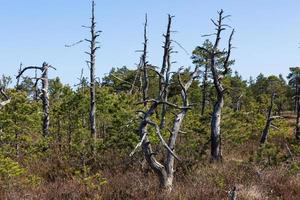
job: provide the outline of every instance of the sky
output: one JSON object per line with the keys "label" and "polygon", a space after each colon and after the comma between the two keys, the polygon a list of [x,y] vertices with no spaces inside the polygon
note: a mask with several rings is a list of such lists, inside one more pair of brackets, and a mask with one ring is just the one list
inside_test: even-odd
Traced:
{"label": "sky", "polygon": [[[231,57],[237,61],[232,69],[238,71],[244,79],[255,77],[260,73],[268,75],[288,74],[289,67],[300,66],[300,0],[294,0],[146,0],[96,0],[96,17],[98,30],[103,31],[99,39],[101,49],[97,52],[96,65],[96,77],[102,77],[109,72],[112,67],[128,66],[131,70],[135,68],[141,54],[135,51],[142,49],[144,14],[148,14],[149,63],[160,66],[162,62],[163,48],[162,50],[163,39],[162,35],[166,30],[167,14],[175,15],[173,22],[173,30],[178,32],[173,34],[172,38],[181,44],[190,53],[188,54],[174,43],[174,47],[179,53],[172,55],[172,61],[176,61],[173,67],[174,71],[181,66],[192,66],[191,53],[195,47],[202,44],[205,39],[201,35],[213,33],[214,28],[209,19],[217,17],[217,11],[222,9],[232,17],[226,22],[236,29],[233,41],[234,50]],[[56,71],[50,71],[50,77],[59,76],[63,82],[72,86],[77,83],[82,67],[84,71],[84,75],[88,77],[88,69],[85,62],[89,57],[83,52],[88,50],[88,43],[82,43],[67,49],[64,44],[70,44],[89,37],[89,31],[81,26],[90,24],[91,0],[0,0],[0,74],[8,75],[15,79],[21,61],[25,67],[31,65],[39,66],[45,61],[55,67]],[[226,47],[227,37],[231,30],[227,30],[222,37],[221,47]],[[35,72],[27,72],[26,75],[31,75]]]}

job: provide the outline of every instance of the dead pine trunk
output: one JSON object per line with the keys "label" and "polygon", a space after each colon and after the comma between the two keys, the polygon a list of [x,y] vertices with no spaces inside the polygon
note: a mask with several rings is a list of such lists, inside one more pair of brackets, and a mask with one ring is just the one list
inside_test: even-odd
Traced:
{"label": "dead pine trunk", "polygon": [[8,97],[4,90],[5,89],[1,87],[0,89],[0,93],[4,98],[5,100],[4,101],[0,101],[0,109],[6,105],[6,104],[10,103],[11,100],[10,97]]}
{"label": "dead pine trunk", "polygon": [[271,123],[274,118],[272,116],[273,104],[275,96],[275,95],[274,91],[271,96],[270,106],[269,106],[267,118],[265,127],[262,134],[260,141],[261,144],[264,144],[266,142],[269,131],[271,124]]}
{"label": "dead pine trunk", "polygon": [[[148,42],[147,35],[147,24],[148,22],[147,17],[147,13],[145,16],[144,33],[144,42],[143,53],[141,59],[142,63],[143,77],[143,101],[147,100],[148,98],[149,80],[147,65],[147,46]],[[146,106],[146,103],[144,103],[144,106]]]}
{"label": "dead pine trunk", "polygon": [[[163,60],[161,69],[160,74],[160,79],[159,77],[160,82],[159,87],[161,95],[162,101],[166,101],[168,100],[170,79],[170,71],[171,65],[170,56],[172,51],[171,42],[171,34],[172,18],[175,16],[168,15],[168,22],[166,34],[163,35],[165,38],[163,49],[164,49]],[[162,108],[161,115],[160,128],[164,128],[165,127],[166,119],[167,105],[163,103]]]}
{"label": "dead pine trunk", "polygon": [[89,27],[91,35],[91,39],[86,39],[87,43],[88,41],[90,45],[90,51],[88,52],[84,52],[86,53],[90,56],[90,60],[86,62],[89,64],[90,72],[90,110],[89,114],[90,120],[90,126],[91,136],[94,140],[97,138],[96,123],[96,100],[95,89],[96,85],[95,76],[95,70],[96,52],[98,48],[100,47],[96,46],[97,42],[97,37],[99,37],[99,35],[100,31],[96,31],[95,10],[95,3],[96,2],[92,1],[92,11],[91,22],[91,26]]}
{"label": "dead pine trunk", "polygon": [[42,87],[41,89],[42,93],[41,100],[42,98],[43,114],[43,118],[42,129],[43,135],[44,137],[49,136],[49,126],[50,122],[49,107],[50,107],[49,102],[49,95],[48,91],[49,87],[48,72],[49,68],[55,69],[55,68],[45,62],[44,62],[41,67],[34,66],[30,66],[26,67],[22,70],[21,70],[16,78],[19,79],[24,72],[29,69],[39,70],[41,71],[41,75],[38,79],[38,77],[35,77],[36,81],[35,85],[37,85],[38,81],[41,81],[42,83]]}
{"label": "dead pine trunk", "polygon": [[42,66],[42,74],[41,78],[42,82],[42,95],[43,113],[43,136],[49,136],[49,126],[50,122],[49,109],[49,95],[48,90],[49,86],[48,75],[48,68],[49,68],[48,64],[44,62]]}
{"label": "dead pine trunk", "polygon": [[[223,24],[223,20],[229,16],[223,16],[223,9],[218,13],[218,17],[217,21],[211,20],[216,28],[216,33],[213,35],[216,35],[215,41],[212,49],[201,48],[209,55],[209,67],[212,74],[213,82],[217,95],[217,99],[214,105],[211,121],[211,161],[221,161],[222,156],[221,151],[221,141],[220,137],[221,129],[220,131],[221,122],[221,118],[222,110],[224,102],[224,96],[225,90],[222,84],[222,80],[227,73],[228,75],[229,69],[229,62],[232,46],[231,42],[234,32],[234,28],[232,31],[229,38],[228,43],[228,47],[227,51],[220,51],[218,48],[221,38],[221,32],[229,25]],[[219,54],[223,56],[222,61],[217,60]]]}
{"label": "dead pine trunk", "polygon": [[219,94],[217,100],[217,101],[214,106],[213,112],[211,120],[211,157],[212,161],[221,161],[222,157],[220,135],[221,129],[220,131],[221,121],[221,114],[224,102],[224,99],[223,94]]}

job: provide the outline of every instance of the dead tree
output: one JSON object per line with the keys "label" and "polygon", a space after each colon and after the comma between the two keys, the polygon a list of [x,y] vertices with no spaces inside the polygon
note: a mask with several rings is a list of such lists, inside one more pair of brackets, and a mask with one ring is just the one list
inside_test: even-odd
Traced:
{"label": "dead tree", "polygon": [[10,103],[11,99],[9,96],[8,97],[4,90],[5,89],[1,87],[0,90],[0,94],[4,97],[4,101],[0,101],[0,109],[6,105],[6,104]]}
{"label": "dead tree", "polygon": [[[181,89],[181,95],[182,105],[180,106],[177,105],[164,100],[161,92],[156,99],[150,99],[145,101],[146,103],[150,103],[150,108],[146,112],[142,112],[143,114],[143,118],[140,124],[139,131],[141,141],[137,145],[134,150],[130,155],[132,156],[135,152],[137,148],[141,146],[145,157],[147,161],[150,166],[158,176],[161,188],[170,191],[172,190],[174,174],[174,159],[179,159],[175,154],[175,150],[176,140],[182,124],[184,118],[187,112],[191,107],[188,101],[188,96],[187,92],[193,81],[193,80],[199,76],[200,72],[197,66],[194,71],[191,75],[189,80],[185,84],[181,81],[180,72],[178,72],[178,78]],[[172,128],[169,130],[170,134],[167,143],[164,139],[161,134],[161,127],[151,120],[151,116],[155,113],[156,109],[160,106],[167,105],[180,111],[175,116]],[[166,149],[166,157],[164,163],[160,163],[157,159],[151,145],[151,141],[149,139],[149,126],[155,127],[157,137],[158,137],[161,143]]]}
{"label": "dead tree", "polygon": [[[132,94],[136,83],[139,78],[140,82],[140,90],[142,93],[142,100],[144,101],[148,98],[149,82],[149,78],[148,71],[147,66],[148,68],[147,55],[148,42],[147,33],[147,27],[148,23],[147,14],[145,16],[144,33],[143,35],[144,39],[143,46],[143,50],[141,50],[142,54],[140,58],[139,65],[138,63],[137,68],[135,76],[133,81],[131,85],[131,90],[130,88],[129,94]],[[147,103],[143,104],[146,105],[146,104]]]}
{"label": "dead tree", "polygon": [[[143,53],[141,58],[143,73],[143,100],[144,102],[147,98],[148,99],[149,80],[147,65],[147,46],[148,42],[147,35],[147,21],[148,23],[147,17],[147,13],[145,16],[144,33]],[[146,106],[146,102],[144,105]]]}
{"label": "dead tree", "polygon": [[235,111],[238,112],[240,111],[242,102],[243,94],[241,94],[237,99],[235,105]]}
{"label": "dead tree", "polygon": [[[170,81],[170,70],[171,66],[170,55],[172,53],[171,40],[171,32],[172,18],[175,16],[168,15],[168,22],[166,34],[163,35],[165,39],[163,49],[164,49],[163,60],[161,69],[159,77],[159,90],[161,94],[161,96],[164,101],[168,100],[169,89]],[[167,105],[163,103],[162,107],[161,116],[160,128],[164,128],[165,126],[165,117],[167,109]]]}
{"label": "dead tree", "polygon": [[[212,75],[214,85],[217,95],[217,99],[214,105],[213,110],[211,121],[211,157],[212,161],[221,161],[222,156],[221,151],[220,137],[221,129],[220,131],[221,121],[221,117],[224,100],[225,89],[222,83],[222,80],[227,73],[228,75],[229,69],[229,61],[231,53],[232,47],[231,41],[234,33],[234,28],[232,31],[229,38],[228,43],[228,47],[227,51],[219,51],[218,49],[221,38],[221,33],[229,26],[223,23],[224,19],[228,18],[230,16],[223,16],[223,9],[218,14],[218,21],[211,20],[216,28],[216,33],[213,35],[216,35],[215,41],[212,49],[208,49],[202,48],[210,57],[209,61],[209,65]],[[217,61],[217,56],[224,55],[224,59],[221,63]],[[222,70],[217,69],[223,69]]]}
{"label": "dead tree", "polygon": [[[174,163],[175,159],[179,160],[175,153],[175,147],[177,138],[184,118],[187,112],[191,107],[188,101],[188,91],[194,79],[198,77],[200,73],[199,67],[197,66],[186,83],[183,83],[181,79],[180,72],[181,68],[178,72],[178,80],[181,90],[181,96],[182,106],[169,102],[166,97],[165,89],[167,81],[169,75],[169,70],[170,65],[167,64],[162,66],[163,70],[162,68],[160,72],[153,69],[160,78],[159,84],[159,90],[158,95],[156,99],[147,99],[140,103],[145,103],[150,104],[146,111],[138,111],[143,113],[139,128],[140,141],[130,155],[131,156],[136,152],[139,147],[141,147],[144,155],[147,162],[158,177],[160,184],[160,188],[167,191],[171,191],[172,190],[174,174]],[[173,124],[171,129],[168,129],[170,133],[167,143],[161,133],[162,128],[155,122],[151,119],[153,115],[157,112],[158,108],[164,106],[168,106],[173,109],[178,110],[178,113],[174,113],[175,117],[174,118]],[[149,128],[151,127],[155,128],[155,133],[159,140],[162,145],[166,150],[163,162],[159,162],[155,153],[153,149],[149,136],[150,133]],[[172,17],[169,14],[169,26],[168,30],[170,30],[170,26]],[[168,71],[168,76],[163,76],[167,73]],[[166,54],[166,59],[168,56]]]}
{"label": "dead tree", "polygon": [[41,91],[42,91],[41,97],[43,106],[43,136],[49,136],[49,126],[50,122],[49,109],[49,95],[48,91],[49,85],[48,72],[49,68],[56,70],[55,68],[45,62],[42,65],[42,67],[34,66],[30,66],[26,67],[20,71],[16,78],[19,79],[26,70],[32,69],[39,70],[41,71],[41,75],[39,78],[35,78],[36,80],[35,85],[37,85],[38,81],[41,81],[42,83],[42,87]]}
{"label": "dead tree", "polygon": [[95,90],[96,86],[95,75],[95,71],[96,51],[101,47],[97,46],[97,38],[98,38],[101,31],[96,31],[95,10],[95,3],[96,2],[92,1],[92,11],[91,22],[91,26],[89,27],[91,35],[91,39],[85,39],[90,45],[90,52],[84,52],[90,56],[90,60],[88,61],[87,62],[90,69],[90,120],[90,125],[91,137],[95,139],[96,139],[97,135],[96,130],[96,101]]}
{"label": "dead tree", "polygon": [[266,142],[270,127],[274,127],[272,128],[279,129],[273,125],[272,122],[275,119],[279,117],[280,116],[272,116],[273,105],[274,103],[275,96],[275,92],[273,92],[271,96],[270,106],[269,106],[267,118],[265,127],[262,133],[261,140],[260,138],[260,143],[262,144]]}

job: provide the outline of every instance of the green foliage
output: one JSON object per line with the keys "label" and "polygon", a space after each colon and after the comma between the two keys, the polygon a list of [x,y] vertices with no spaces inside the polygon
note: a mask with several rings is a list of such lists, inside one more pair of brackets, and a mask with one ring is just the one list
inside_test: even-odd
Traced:
{"label": "green foliage", "polygon": [[256,162],[258,162],[262,164],[267,166],[274,165],[278,165],[281,161],[285,160],[286,156],[283,153],[278,146],[271,143],[267,143],[260,146],[256,154]]}

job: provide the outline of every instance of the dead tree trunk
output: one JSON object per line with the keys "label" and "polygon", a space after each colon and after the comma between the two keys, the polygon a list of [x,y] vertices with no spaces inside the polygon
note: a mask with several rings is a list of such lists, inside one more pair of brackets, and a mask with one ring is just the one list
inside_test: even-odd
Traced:
{"label": "dead tree trunk", "polygon": [[[173,16],[169,15],[168,16],[168,22],[166,34],[162,35],[165,37],[164,47],[163,45],[164,52],[162,65],[160,73],[160,87],[159,87],[161,95],[163,101],[167,101],[168,100],[170,76],[170,70],[171,66],[170,55],[172,51],[171,42],[171,30],[172,20]],[[167,108],[167,104],[163,104],[162,107],[161,115],[160,128],[164,128],[165,126],[165,120]]]}
{"label": "dead tree trunk", "polygon": [[42,67],[32,66],[27,67],[20,71],[17,77],[15,78],[19,79],[24,72],[29,69],[31,69],[40,70],[42,73],[40,78],[35,78],[36,80],[35,86],[37,84],[40,79],[42,82],[42,87],[41,92],[42,90],[42,95],[43,113],[43,136],[49,136],[49,126],[50,122],[49,107],[49,95],[48,90],[49,86],[48,73],[48,69],[51,68],[55,69],[55,68],[45,62],[42,65]]}
{"label": "dead tree trunk", "polygon": [[[147,15],[145,15],[144,33],[144,45],[142,57],[142,61],[143,77],[143,101],[147,100],[148,98],[149,81],[147,65],[147,60],[146,62],[147,54],[147,46],[148,42],[147,35]],[[146,102],[144,105],[146,106]]]}
{"label": "dead tree trunk", "polygon": [[[174,159],[179,159],[175,154],[175,146],[177,137],[184,118],[188,110],[191,108],[188,102],[187,92],[194,79],[199,76],[200,72],[197,66],[186,84],[183,84],[179,76],[179,80],[181,88],[181,98],[183,103],[182,107],[168,102],[162,101],[160,96],[156,99],[146,100],[147,103],[151,103],[150,107],[144,114],[142,122],[141,120],[139,131],[141,140],[134,150],[131,154],[132,156],[140,145],[142,147],[145,158],[150,166],[158,176],[160,184],[160,188],[167,191],[172,191],[174,172]],[[176,114],[174,119],[172,128],[170,131],[170,135],[167,143],[163,138],[161,134],[161,130],[159,126],[155,122],[151,121],[151,117],[155,112],[159,105],[164,105],[165,104],[181,111],[177,114]],[[151,146],[151,143],[148,137],[149,132],[148,131],[148,126],[152,126],[155,128],[157,137],[158,137],[161,143],[166,149],[166,158],[163,164],[156,160],[155,154]]]}
{"label": "dead tree trunk", "polygon": [[1,87],[0,89],[0,93],[4,98],[5,100],[4,101],[0,101],[0,109],[6,105],[6,104],[10,103],[11,100],[10,97],[7,96],[4,90],[5,89]]}
{"label": "dead tree trunk", "polygon": [[240,111],[241,107],[243,94],[241,94],[238,98],[235,105],[235,111],[238,112]]}
{"label": "dead tree trunk", "polygon": [[[214,105],[211,122],[211,157],[212,161],[221,161],[222,156],[220,144],[220,137],[221,129],[220,131],[221,121],[221,115],[224,102],[224,96],[225,90],[222,84],[222,80],[229,71],[229,60],[231,52],[232,46],[231,42],[235,30],[232,30],[228,43],[228,47],[227,51],[220,52],[218,49],[219,43],[221,39],[221,32],[229,25],[223,24],[223,20],[229,16],[223,16],[223,9],[218,14],[218,19],[216,23],[213,19],[212,21],[216,28],[216,37],[212,50],[208,49],[202,48],[210,57],[210,61],[209,66],[212,73],[213,81],[214,85],[217,95],[217,100]],[[225,55],[224,60],[221,64],[217,59],[217,55]],[[223,71],[217,69],[222,67]]]}
{"label": "dead tree trunk", "polygon": [[[177,137],[184,118],[188,110],[191,108],[188,102],[187,92],[191,85],[194,79],[198,77],[200,72],[199,68],[197,65],[194,71],[191,75],[189,80],[185,84],[181,81],[180,74],[179,70],[178,75],[179,82],[181,90],[182,107],[175,104],[168,102],[165,95],[165,89],[167,81],[169,74],[169,70],[170,65],[166,63],[166,65],[163,65],[160,72],[155,71],[159,76],[160,79],[159,84],[159,90],[158,95],[156,99],[148,99],[140,103],[146,103],[150,105],[146,111],[139,111],[143,114],[139,129],[140,141],[130,155],[131,156],[135,153],[137,149],[141,146],[146,160],[152,169],[158,177],[160,184],[160,188],[164,190],[169,192],[172,190],[174,173],[174,160],[179,158],[175,154],[175,146]],[[151,118],[156,112],[159,106],[163,107],[165,105],[171,107],[174,109],[179,110],[179,113],[175,115],[172,128],[169,130],[170,134],[168,138],[168,142],[165,141],[161,133],[161,126],[152,121]],[[156,135],[166,150],[166,155],[163,162],[159,162],[156,157],[156,154],[152,148],[150,139],[149,138],[149,126],[154,127]],[[170,30],[171,20],[172,17],[169,14],[169,21],[168,30]],[[164,53],[170,54],[169,50]],[[168,57],[168,54],[163,57]],[[168,76],[164,75],[168,74]]]}
{"label": "dead tree trunk", "polygon": [[99,35],[100,31],[96,31],[95,11],[95,3],[96,2],[92,1],[92,8],[91,25],[90,27],[91,39],[86,39],[86,41],[90,43],[90,52],[85,52],[90,56],[90,60],[86,62],[88,62],[90,70],[90,114],[89,112],[90,118],[90,126],[91,136],[94,140],[95,139],[97,138],[96,127],[96,102],[95,89],[96,85],[95,78],[95,70],[96,52],[98,48],[100,47],[96,46],[97,42],[97,37],[99,37]]}
{"label": "dead tree trunk", "polygon": [[43,134],[44,136],[48,136],[49,134],[49,125],[50,121],[49,110],[49,95],[48,90],[49,86],[48,75],[48,69],[49,67],[47,63],[43,63],[42,70],[42,74],[41,78],[42,82],[42,100],[44,117],[43,118]]}
{"label": "dead tree trunk", "polygon": [[265,143],[269,132],[270,126],[272,125],[271,123],[274,119],[274,117],[272,117],[272,112],[274,99],[275,97],[275,93],[273,92],[271,96],[270,106],[269,106],[267,118],[266,124],[261,137],[260,142],[261,144]]}

